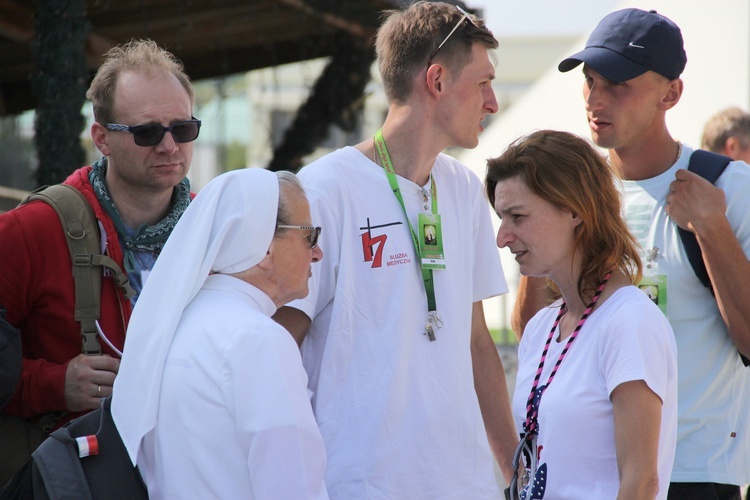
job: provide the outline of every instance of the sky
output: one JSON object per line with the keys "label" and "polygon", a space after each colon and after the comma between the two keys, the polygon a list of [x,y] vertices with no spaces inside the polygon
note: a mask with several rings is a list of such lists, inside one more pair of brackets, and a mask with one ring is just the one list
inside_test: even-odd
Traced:
{"label": "sky", "polygon": [[496,37],[534,35],[566,35],[587,34],[605,15],[614,10],[620,2],[616,0],[463,0],[471,8],[483,8],[485,22]]}

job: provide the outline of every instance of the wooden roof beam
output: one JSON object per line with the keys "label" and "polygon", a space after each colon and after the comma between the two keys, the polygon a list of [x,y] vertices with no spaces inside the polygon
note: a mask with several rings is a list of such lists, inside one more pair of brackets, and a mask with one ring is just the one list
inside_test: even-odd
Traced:
{"label": "wooden roof beam", "polygon": [[13,41],[23,43],[30,43],[34,35],[33,24],[34,11],[11,0],[0,0],[0,34]]}
{"label": "wooden roof beam", "polygon": [[[34,28],[34,10],[28,7],[22,6],[11,0],[0,0],[0,35],[19,43],[30,45],[35,35]],[[92,69],[98,68],[103,60],[103,56],[108,50],[116,45],[114,41],[93,32],[88,35],[85,46],[87,66]]]}
{"label": "wooden roof beam", "polygon": [[326,24],[338,30],[346,32],[358,38],[366,40],[374,35],[374,30],[361,24],[345,18],[329,13],[319,11],[309,5],[303,0],[281,0],[281,3],[291,6],[313,17],[321,20]]}

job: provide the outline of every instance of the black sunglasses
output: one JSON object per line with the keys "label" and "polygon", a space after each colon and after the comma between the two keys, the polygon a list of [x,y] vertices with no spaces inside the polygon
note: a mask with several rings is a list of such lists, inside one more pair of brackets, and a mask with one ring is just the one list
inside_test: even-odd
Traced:
{"label": "black sunglasses", "polygon": [[320,226],[309,226],[287,225],[277,225],[276,228],[287,229],[296,229],[309,230],[310,234],[306,238],[310,246],[311,250],[315,248],[317,244],[318,239],[322,229]]}
{"label": "black sunglasses", "polygon": [[198,137],[201,124],[201,121],[192,116],[191,120],[182,121],[174,123],[167,127],[157,123],[152,123],[134,126],[130,126],[110,123],[105,125],[106,130],[128,132],[132,134],[136,145],[145,147],[156,146],[162,141],[166,132],[170,132],[175,142],[180,143],[185,143],[194,141]]}

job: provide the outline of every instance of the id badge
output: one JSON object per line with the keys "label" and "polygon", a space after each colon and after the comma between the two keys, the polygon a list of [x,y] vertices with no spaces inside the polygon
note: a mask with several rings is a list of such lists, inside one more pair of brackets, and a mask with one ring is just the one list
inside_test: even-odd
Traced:
{"label": "id badge", "polygon": [[667,275],[653,274],[644,276],[638,286],[660,309],[666,316],[667,313]]}
{"label": "id badge", "polygon": [[418,218],[419,230],[418,228],[420,252],[422,259],[422,269],[446,269],[443,247],[443,241],[440,214],[419,213]]}

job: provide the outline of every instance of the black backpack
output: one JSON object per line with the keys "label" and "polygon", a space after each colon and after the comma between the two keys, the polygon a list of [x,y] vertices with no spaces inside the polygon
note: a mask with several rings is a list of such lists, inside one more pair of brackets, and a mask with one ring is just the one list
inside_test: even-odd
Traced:
{"label": "black backpack", "polygon": [[100,408],[74,420],[52,433],[32,455],[31,459],[17,472],[0,492],[0,499],[43,499],[60,500],[65,499],[88,500],[96,499],[119,500],[133,500],[148,499],[148,493],[137,468],[132,463],[114,422],[111,412],[111,397],[103,399]]}
{"label": "black backpack", "polygon": [[[731,158],[704,150],[695,150],[691,156],[689,161],[688,170],[697,174],[714,184],[727,166],[732,160]],[[696,238],[694,233],[678,227],[679,234],[683,245],[687,254],[688,259],[696,275],[703,285],[709,289],[714,296],[715,294],[702,257],[702,252]],[[745,366],[750,366],[750,360],[740,353],[741,360]]]}
{"label": "black backpack", "polygon": [[21,374],[22,366],[22,356],[20,331],[5,320],[5,309],[0,305],[0,409],[12,397],[15,392],[17,384]]}

